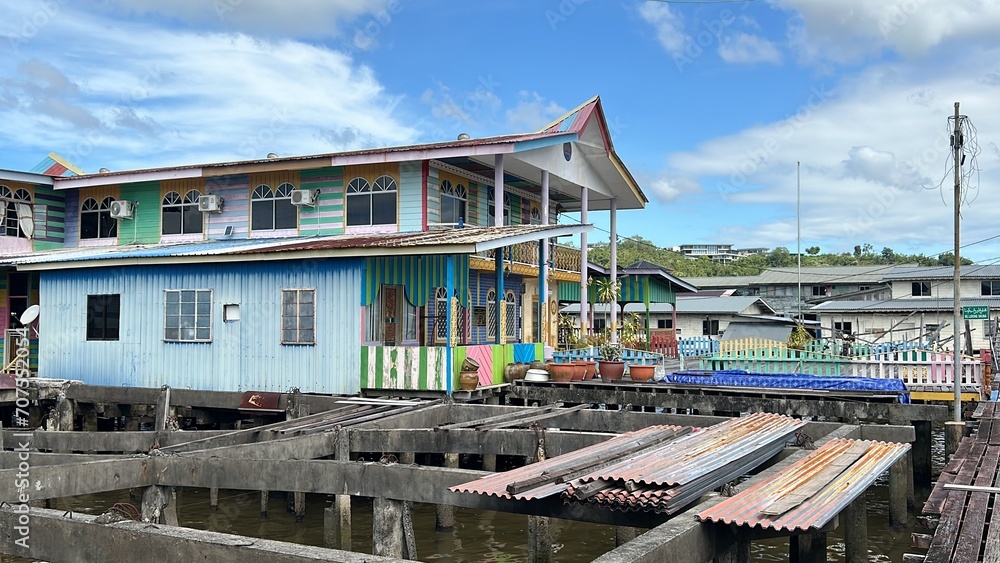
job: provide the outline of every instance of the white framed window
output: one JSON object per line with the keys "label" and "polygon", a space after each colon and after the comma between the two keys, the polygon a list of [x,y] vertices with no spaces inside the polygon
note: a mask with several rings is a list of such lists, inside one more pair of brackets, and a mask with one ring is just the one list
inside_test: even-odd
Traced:
{"label": "white framed window", "polygon": [[198,190],[188,190],[182,198],[178,192],[172,191],[166,193],[162,201],[162,212],[161,231],[163,235],[184,234],[197,234],[203,232],[203,215],[198,208],[198,201],[201,195]]}
{"label": "white framed window", "polygon": [[496,339],[497,317],[497,293],[494,288],[490,288],[487,292],[487,337],[490,339]]}
{"label": "white framed window", "polygon": [[164,328],[164,340],[168,342],[212,342],[212,289],[197,289],[195,290],[164,290],[165,315]]}
{"label": "white framed window", "polygon": [[512,290],[505,291],[506,322],[505,329],[505,337],[509,340],[517,340],[519,331],[519,319],[517,315],[517,310],[516,295]]}
{"label": "white framed window", "polygon": [[251,196],[251,230],[256,231],[266,230],[293,229],[297,228],[297,222],[298,218],[297,209],[291,202],[291,192],[296,188],[293,184],[287,182],[280,184],[274,191],[268,184],[261,184],[255,187]]}
{"label": "white framed window", "polygon": [[371,185],[365,178],[355,178],[349,182],[346,190],[347,226],[362,226],[391,225],[396,223],[397,209],[397,196],[398,190],[396,182],[390,175],[379,176]]}
{"label": "white framed window", "polygon": [[[488,226],[495,226],[495,215],[494,211],[495,207],[495,189],[491,187],[488,189],[487,206]],[[509,193],[505,192],[504,194],[503,211],[503,225],[511,225],[511,201]]]}
{"label": "white framed window", "polygon": [[99,203],[95,198],[86,198],[81,206],[80,219],[80,239],[117,238],[117,221],[110,216],[111,204],[116,200],[111,196],[103,198]]}
{"label": "white framed window", "polygon": [[453,185],[449,180],[445,179],[440,183],[441,209],[441,217],[440,222],[446,224],[467,223],[467,210],[468,192],[466,186],[462,184]]}
{"label": "white framed window", "polygon": [[981,282],[981,296],[996,296],[1000,295],[1000,280],[985,280]]}
{"label": "white framed window", "polygon": [[922,297],[931,296],[931,283],[927,281],[914,281],[911,285],[911,296],[918,297]]}
{"label": "white framed window", "polygon": [[32,199],[30,193],[24,189],[11,190],[8,186],[0,185],[0,206],[2,204],[3,220],[0,224],[0,236],[28,238],[20,224],[22,217],[28,220],[30,225]]}
{"label": "white framed window", "polygon": [[281,310],[281,343],[287,345],[315,345],[315,289],[282,289],[281,294],[282,312]]}

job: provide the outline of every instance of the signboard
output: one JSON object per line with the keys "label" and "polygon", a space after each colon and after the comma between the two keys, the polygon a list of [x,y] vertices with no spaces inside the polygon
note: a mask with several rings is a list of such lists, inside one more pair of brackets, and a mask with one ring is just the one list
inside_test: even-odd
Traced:
{"label": "signboard", "polygon": [[970,320],[984,320],[989,318],[989,311],[988,306],[982,305],[984,306],[966,306],[962,307],[963,319]]}

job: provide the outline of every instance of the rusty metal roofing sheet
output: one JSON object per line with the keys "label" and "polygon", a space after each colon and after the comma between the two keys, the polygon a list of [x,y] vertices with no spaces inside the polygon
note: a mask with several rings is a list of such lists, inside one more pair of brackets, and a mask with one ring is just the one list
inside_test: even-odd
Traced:
{"label": "rusty metal roofing sheet", "polygon": [[[576,465],[589,459],[595,459],[617,447],[632,445],[647,441],[671,440],[681,432],[690,431],[690,427],[658,425],[614,437],[606,441],[546,460],[509,471],[490,475],[471,482],[451,487],[451,492],[475,493],[522,500],[528,500],[550,496],[561,493],[566,487],[566,483],[557,483],[555,475],[559,473],[560,469]],[[516,494],[507,493],[507,488],[510,484],[542,476],[548,474],[554,475],[552,481]]]}
{"label": "rusty metal roofing sheet", "polygon": [[[840,439],[831,441],[802,459],[752,487],[698,514],[699,520],[792,532],[821,528],[826,525],[870,486],[876,478],[907,452],[911,445],[892,443]],[[803,499],[780,514],[765,514],[780,498],[792,495],[798,490],[814,488],[816,492]],[[826,471],[833,461],[859,445],[864,449],[863,453],[845,468],[836,472]]]}

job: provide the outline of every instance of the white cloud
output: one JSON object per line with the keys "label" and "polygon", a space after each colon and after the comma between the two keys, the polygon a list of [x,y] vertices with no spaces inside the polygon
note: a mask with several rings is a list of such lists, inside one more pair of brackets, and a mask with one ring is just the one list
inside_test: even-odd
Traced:
{"label": "white cloud", "polygon": [[742,64],[764,62],[777,64],[781,62],[781,54],[775,44],[766,38],[741,32],[724,38],[718,49],[718,54],[725,62]]}
{"label": "white cloud", "polygon": [[164,16],[188,24],[250,33],[267,36],[304,37],[325,37],[337,34],[338,27],[367,13],[370,17],[358,23],[351,36],[360,30],[362,43],[374,40],[384,26],[391,25],[393,16],[405,8],[401,0],[284,0],[280,2],[269,0],[172,0],[165,2],[161,0],[90,0],[86,3],[106,8],[109,13],[141,16],[152,15]]}
{"label": "white cloud", "polygon": [[643,2],[639,9],[639,14],[645,21],[653,26],[656,32],[658,41],[669,54],[677,56],[682,54],[689,39],[684,30],[684,21],[680,13],[670,8],[669,4],[660,2]]}
{"label": "white cloud", "polygon": [[[666,196],[676,196],[680,204],[697,203],[718,218],[735,218],[719,228],[719,238],[744,241],[751,246],[787,246],[795,244],[796,163],[801,161],[802,237],[831,251],[868,241],[900,251],[929,252],[946,249],[951,238],[951,187],[948,118],[954,110],[950,99],[960,94],[963,110],[977,127],[979,144],[987,151],[978,158],[980,186],[975,203],[963,208],[963,238],[975,240],[996,234],[989,210],[1000,206],[1000,194],[991,180],[1000,172],[1000,153],[988,143],[1000,137],[1000,117],[991,111],[1000,87],[981,80],[997,57],[997,50],[970,49],[959,67],[943,70],[929,63],[926,69],[901,62],[874,66],[830,89],[818,86],[809,96],[804,96],[799,111],[789,117],[704,142],[690,151],[671,154],[660,184]],[[700,184],[705,192],[671,190],[681,177]],[[979,256],[1000,256],[1000,247],[989,251],[986,245],[969,250]]]}
{"label": "white cloud", "polygon": [[282,155],[306,154],[414,142],[419,133],[396,114],[397,97],[387,94],[371,69],[336,51],[295,41],[267,41],[240,34],[199,33],[152,28],[122,29],[82,13],[53,19],[40,36],[20,46],[19,54],[28,58],[16,69],[16,57],[0,59],[0,76],[20,76],[0,83],[0,144],[35,149],[40,155],[54,150],[89,171],[104,166],[114,169],[258,158],[272,151]]}
{"label": "white cloud", "polygon": [[544,99],[536,92],[521,91],[519,95],[517,104],[506,112],[506,120],[510,131],[525,132],[537,131],[568,111],[554,101]]}
{"label": "white cloud", "polygon": [[994,0],[967,0],[959,3],[949,0],[843,0],[836,2],[825,2],[812,0],[770,0],[772,4],[795,13],[791,26],[790,34],[792,41],[806,60],[853,61],[866,55],[877,54],[885,48],[910,56],[926,53],[929,49],[950,40],[966,40],[995,37],[995,31],[1000,24],[1000,4]]}
{"label": "white cloud", "polygon": [[661,202],[673,202],[683,195],[701,192],[701,186],[696,182],[689,178],[681,177],[672,177],[665,175],[643,184],[650,196]]}

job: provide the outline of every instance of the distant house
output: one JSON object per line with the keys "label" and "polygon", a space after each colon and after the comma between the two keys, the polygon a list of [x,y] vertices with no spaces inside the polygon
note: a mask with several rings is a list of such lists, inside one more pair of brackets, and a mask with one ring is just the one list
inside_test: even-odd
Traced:
{"label": "distant house", "polygon": [[742,257],[754,254],[767,254],[768,248],[756,248],[734,249],[732,244],[685,244],[672,249],[689,258],[693,258],[706,257],[715,262],[723,264],[729,264]]}
{"label": "distant house", "polygon": [[[824,330],[836,335],[851,336],[860,340],[881,342],[904,340],[927,342],[939,342],[943,348],[951,349],[952,345],[954,306],[953,267],[942,267],[897,266],[885,271],[881,281],[890,288],[890,294],[879,300],[855,300],[829,301],[811,307],[810,312],[818,316]],[[991,320],[1000,316],[1000,266],[990,265],[962,266],[960,292],[961,306],[986,306]],[[962,331],[967,323],[971,338],[971,349],[976,350],[988,347],[987,333],[991,331],[990,320],[976,319],[962,322]]]}

